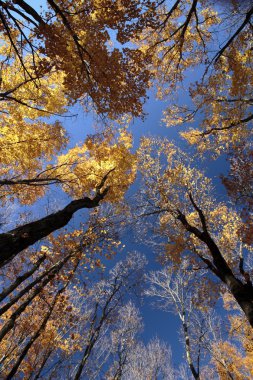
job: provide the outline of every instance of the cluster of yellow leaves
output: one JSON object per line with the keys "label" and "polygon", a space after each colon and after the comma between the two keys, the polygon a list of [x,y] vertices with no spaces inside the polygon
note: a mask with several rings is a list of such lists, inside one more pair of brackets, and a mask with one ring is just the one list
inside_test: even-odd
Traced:
{"label": "cluster of yellow leaves", "polygon": [[[1,91],[0,95],[1,99],[0,138],[0,156],[1,164],[0,174],[1,180],[12,180],[16,181],[21,179],[34,178],[43,170],[45,160],[49,161],[66,146],[67,140],[66,133],[58,120],[52,123],[46,121],[46,118],[50,117],[52,113],[60,114],[64,112],[67,104],[67,100],[64,94],[63,77],[63,73],[58,73],[54,70],[44,75],[37,74],[35,70],[30,71],[31,78],[26,75],[19,60],[12,50],[5,36],[1,34],[0,54],[7,57],[1,66]],[[7,196],[14,197],[24,203],[31,203],[44,193],[43,187],[30,187],[28,191],[23,191],[24,186],[18,185],[11,187],[1,187],[1,200],[4,201]],[[24,58],[25,64],[30,67],[38,57],[35,58],[28,54]]]}
{"label": "cluster of yellow leaves", "polygon": [[140,49],[150,57],[151,61],[151,71],[156,81],[158,88],[157,94],[159,98],[163,98],[179,87],[178,83],[183,81],[185,71],[190,68],[193,68],[202,63],[206,57],[206,46],[211,39],[211,34],[210,30],[212,26],[219,24],[220,21],[217,15],[217,12],[212,9],[208,1],[202,1],[201,7],[197,4],[196,11],[192,13],[192,1],[186,0],[180,0],[168,18],[169,10],[174,6],[169,3],[168,8],[164,5],[158,8],[158,12],[159,22],[156,28],[149,28],[145,29],[139,38]]}
{"label": "cluster of yellow leaves", "polygon": [[[88,0],[84,6],[83,1],[74,1],[64,0],[59,4],[66,20],[65,25],[60,14],[56,15],[52,22],[40,26],[40,35],[43,36],[40,49],[50,60],[57,69],[65,73],[64,83],[67,95],[71,100],[83,99],[85,104],[90,98],[98,113],[108,114],[112,118],[121,114],[129,112],[136,116],[142,112],[142,105],[149,79],[149,72],[146,67],[146,58],[142,52],[136,48],[130,47],[118,48],[113,46],[109,31],[116,30],[118,42],[122,43],[129,42],[133,34],[138,32],[143,26],[140,20],[145,8],[151,8],[152,1],[146,0],[115,1],[111,0]],[[47,14],[48,20],[55,13],[49,7]]]}
{"label": "cluster of yellow leaves", "polygon": [[[39,121],[29,123],[19,119],[13,118],[13,115],[3,115],[0,122],[1,126],[0,145],[1,166],[0,173],[2,180],[17,180],[25,178],[38,178],[39,173],[44,170],[44,162],[52,159],[57,153],[63,149],[67,141],[64,130],[58,122],[51,124]],[[14,197],[23,203],[28,204],[32,203],[44,194],[45,187],[41,186],[28,186],[27,188],[22,184],[9,187],[7,181],[7,185],[1,188],[1,200],[4,201],[7,197],[12,200]],[[49,173],[45,172],[43,176],[47,178]]]}
{"label": "cluster of yellow leaves", "polygon": [[223,380],[227,380],[231,379],[231,375],[232,377],[238,380],[251,380],[253,374],[252,369],[253,371],[252,364],[252,357],[251,362],[246,358],[245,358],[240,354],[235,346],[228,342],[221,342],[216,344],[213,348],[213,352],[214,357],[213,361],[217,369],[219,375],[219,379]]}
{"label": "cluster of yellow leaves", "polygon": [[[241,219],[238,213],[234,210],[229,208],[227,205],[220,203],[210,212],[210,227],[216,231],[216,240],[218,244],[221,251],[222,251],[225,258],[229,264],[233,264],[235,257],[233,257],[234,253],[239,251],[239,247],[241,243],[240,238],[239,231],[243,224]],[[238,260],[238,256],[236,259]]]}
{"label": "cluster of yellow leaves", "polygon": [[[250,131],[247,124],[252,120],[252,114],[250,108],[252,104],[252,94],[251,90],[253,82],[252,53],[251,41],[252,37],[251,27],[248,23],[221,56],[215,61],[215,48],[218,53],[224,43],[223,35],[231,33],[230,28],[236,30],[247,13],[242,11],[237,16],[238,8],[237,2],[231,2],[230,19],[226,19],[223,14],[219,17],[220,8],[205,0],[197,2],[182,0],[168,5],[163,5],[158,8],[159,26],[147,28],[142,33],[138,41],[140,48],[151,60],[150,69],[158,89],[157,94],[159,99],[170,99],[170,104],[164,111],[163,121],[169,127],[183,124],[184,130],[180,133],[189,143],[197,146],[198,151],[202,154],[207,150],[211,150],[216,156],[245,140],[249,139]],[[194,79],[200,81],[195,84],[191,83],[191,70],[195,70],[198,66],[198,73],[194,75]],[[181,97],[185,100],[185,93],[189,89],[189,105],[182,105]],[[188,129],[188,122],[199,123]]]}
{"label": "cluster of yellow leaves", "polygon": [[[21,203],[30,204],[34,202],[45,193],[45,183],[64,183],[63,189],[76,198],[91,193],[109,171],[113,169],[107,181],[106,186],[110,186],[110,199],[120,199],[133,180],[135,171],[134,156],[129,151],[132,145],[131,137],[123,128],[119,134],[118,140],[108,133],[104,139],[98,137],[88,138],[82,146],[75,147],[63,155],[59,156],[56,164],[46,165],[51,161],[66,147],[67,141],[66,133],[58,121],[50,124],[45,121],[45,117],[49,117],[53,113],[63,113],[68,102],[65,93],[65,73],[55,68],[33,80],[27,79],[22,69],[19,59],[12,53],[7,61],[2,66],[2,77],[1,90],[4,95],[2,100],[3,108],[0,124],[1,129],[0,142],[1,168],[0,172],[1,186],[1,201],[18,199]],[[6,54],[11,51],[8,41],[2,36],[1,54]],[[30,54],[24,57],[24,64],[32,66],[33,58]],[[25,180],[35,179],[37,182],[27,185],[21,182]],[[125,117],[119,122],[124,127],[129,118]],[[14,185],[7,181],[20,182]],[[33,71],[34,79],[38,73]]]}
{"label": "cluster of yellow leaves", "polygon": [[211,150],[215,156],[236,146],[242,142],[247,140],[251,136],[251,132],[248,126],[252,115],[250,108],[252,105],[252,95],[251,90],[253,82],[252,51],[249,41],[249,33],[245,31],[229,49],[225,56],[222,56],[215,66],[214,72],[209,77],[206,81],[198,83],[191,88],[190,93],[192,99],[194,103],[194,110],[190,110],[185,107],[176,107],[168,108],[165,112],[164,120],[167,126],[171,126],[188,122],[193,122],[196,114],[201,110],[203,117],[200,116],[200,127],[191,128],[180,134],[191,144],[196,144],[199,152],[202,153],[207,150]]}
{"label": "cluster of yellow leaves", "polygon": [[240,232],[242,225],[242,220],[235,210],[231,209],[222,202],[217,202],[214,195],[214,188],[210,179],[205,176],[204,172],[194,167],[193,159],[183,152],[178,149],[167,140],[158,140],[145,138],[142,141],[138,154],[138,158],[139,168],[143,176],[144,186],[144,199],[148,199],[147,208],[146,212],[155,215],[158,211],[159,215],[160,234],[169,238],[165,248],[167,255],[174,260],[180,260],[180,255],[188,249],[192,250],[208,257],[209,255],[207,247],[196,237],[192,233],[190,236],[183,225],[178,219],[178,210],[185,215],[186,219],[191,226],[196,227],[201,231],[203,230],[200,218],[190,199],[190,194],[195,203],[202,211],[205,217],[208,230],[218,245],[222,253],[226,259],[232,266],[239,261]]}
{"label": "cluster of yellow leaves", "polygon": [[220,378],[225,380],[231,378],[231,376],[239,380],[248,380],[252,379],[253,373],[253,331],[247,320],[241,313],[238,305],[230,293],[224,293],[223,297],[224,305],[227,310],[233,310],[233,314],[229,315],[230,328],[229,334],[232,342],[225,341],[223,342],[215,342],[212,347],[213,351],[213,362],[217,368]]}
{"label": "cluster of yellow leaves", "polygon": [[108,174],[104,187],[110,188],[105,200],[113,202],[120,200],[129,186],[135,180],[136,164],[136,156],[129,151],[132,144],[132,136],[122,129],[117,137],[110,133],[103,136],[99,135],[88,137],[82,146],[77,146],[69,150],[66,154],[58,156],[57,167],[55,174],[61,177],[64,182],[63,187],[66,192],[75,198],[82,198],[95,192],[104,177]]}
{"label": "cluster of yellow leaves", "polygon": [[38,68],[43,57],[45,64],[49,64],[49,60],[38,54],[34,56],[31,54],[26,54],[23,58],[23,65],[28,66],[30,71],[28,76],[23,67],[17,55],[13,50],[7,37],[3,33],[0,37],[0,55],[7,58],[1,63],[1,97],[3,97],[1,104],[3,113],[13,117],[13,120],[25,120],[27,119],[34,120],[40,117],[49,117],[51,112],[52,114],[65,112],[68,101],[65,96],[65,89],[63,84],[65,75],[63,72],[59,71],[54,67],[46,73]]}

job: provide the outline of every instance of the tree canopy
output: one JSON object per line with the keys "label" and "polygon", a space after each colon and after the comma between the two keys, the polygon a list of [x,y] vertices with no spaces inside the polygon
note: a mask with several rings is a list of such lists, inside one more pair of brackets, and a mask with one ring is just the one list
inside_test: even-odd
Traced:
{"label": "tree canopy", "polygon": [[[252,27],[253,8],[250,1],[170,0],[50,0],[40,3],[18,0],[2,0],[0,4],[0,154],[1,158],[0,175],[1,226],[0,241],[0,377],[36,379],[50,378],[89,379],[194,379],[248,379],[252,378],[253,276],[252,245],[252,108],[253,104]],[[185,349],[185,363],[177,368],[173,367],[173,353],[169,345],[154,336],[149,342],[142,339],[142,309],[135,304],[135,295],[139,298],[153,297],[155,307],[174,313],[181,323],[182,342]],[[78,113],[93,118],[94,132],[87,131],[85,139],[74,144],[70,125]],[[163,107],[161,123],[168,128],[165,139],[160,136],[158,120],[155,137],[148,126],[149,104],[155,105],[157,99]],[[153,253],[161,269],[155,271],[142,254],[143,246]],[[139,142],[135,140],[136,123],[144,123],[144,131]],[[221,315],[225,322],[218,328]],[[114,266],[106,260],[114,258]]]}

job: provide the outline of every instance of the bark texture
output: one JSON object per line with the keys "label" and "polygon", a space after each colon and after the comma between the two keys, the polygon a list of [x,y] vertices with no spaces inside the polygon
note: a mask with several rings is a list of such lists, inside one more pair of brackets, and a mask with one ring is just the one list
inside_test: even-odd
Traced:
{"label": "bark texture", "polygon": [[202,212],[196,205],[193,200],[191,196],[190,196],[192,203],[197,211],[199,215],[202,225],[203,231],[190,224],[187,220],[184,214],[178,210],[178,220],[182,223],[186,230],[193,234],[207,246],[212,258],[212,262],[200,256],[201,259],[207,264],[209,268],[215,275],[219,277],[221,281],[225,284],[234,297],[246,316],[251,326],[253,327],[253,289],[252,282],[248,280],[245,284],[239,279],[235,275],[229,266],[216,243],[208,231],[206,223],[205,218]]}
{"label": "bark texture", "polygon": [[36,221],[23,225],[0,235],[0,267],[6,264],[20,252],[57,230],[67,225],[76,211],[85,208],[94,208],[98,206],[100,201],[103,199],[108,191],[108,187],[104,191],[100,192],[100,188],[93,199],[88,197],[70,202],[66,207],[59,211]]}

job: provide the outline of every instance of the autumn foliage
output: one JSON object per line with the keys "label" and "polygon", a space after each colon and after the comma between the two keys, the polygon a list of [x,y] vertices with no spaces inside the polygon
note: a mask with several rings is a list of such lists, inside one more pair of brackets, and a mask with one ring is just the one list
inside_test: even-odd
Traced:
{"label": "autumn foliage", "polygon": [[[0,377],[6,379],[62,379],[105,379],[109,380],[186,379],[188,369],[195,379],[251,379],[253,375],[252,328],[253,324],[252,199],[252,86],[253,82],[252,51],[252,5],[247,1],[180,0],[169,1],[147,0],[46,0],[41,7],[22,0],[0,1],[0,93],[1,109],[0,132],[0,197],[1,207],[0,260]],[[180,321],[186,362],[179,368],[173,368],[170,347],[156,338],[145,344],[139,339],[143,326],[141,314],[132,299],[134,294],[153,297],[156,305],[177,315]],[[162,124],[168,128],[167,138],[152,135],[148,132],[136,143],[132,124],[144,122],[150,107],[144,107],[152,91],[163,105]],[[73,141],[72,126],[78,113],[92,118],[96,128],[77,143]],[[162,268],[144,275],[147,260],[140,252],[125,253],[134,238],[141,249],[145,243],[156,256]],[[214,310],[220,307],[220,298],[224,302],[222,327]],[[175,142],[170,138],[172,129],[177,135]],[[117,262],[114,266],[106,261],[114,258]]]}

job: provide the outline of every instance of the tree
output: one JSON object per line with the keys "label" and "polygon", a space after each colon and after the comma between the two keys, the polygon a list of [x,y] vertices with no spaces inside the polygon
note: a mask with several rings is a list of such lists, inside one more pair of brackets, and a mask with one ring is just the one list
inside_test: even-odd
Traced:
{"label": "tree", "polygon": [[[111,135],[108,141],[86,139],[86,143],[81,147],[76,147],[69,151],[67,155],[59,157],[59,163],[57,167],[52,169],[54,176],[63,178],[63,184],[73,197],[80,197],[68,204],[65,208],[42,219],[18,227],[6,233],[0,235],[0,243],[2,255],[0,261],[1,265],[12,259],[16,254],[55,231],[65,226],[70,220],[75,212],[83,208],[91,209],[98,206],[108,193],[107,200],[113,202],[121,199],[125,191],[134,178],[135,164],[134,165],[135,157],[129,151],[131,144],[131,137],[123,133],[118,140],[118,145],[114,145]],[[95,191],[93,197],[84,197],[83,194],[87,192],[91,192],[95,187]]]}
{"label": "tree", "polygon": [[[2,56],[6,58],[1,67],[2,80],[1,85],[2,90],[6,89],[7,94],[1,98],[2,111],[0,124],[1,128],[0,144],[1,166],[0,173],[1,183],[1,202],[5,202],[6,198],[17,199],[24,203],[31,203],[44,194],[43,186],[43,177],[50,175],[46,169],[46,163],[52,161],[56,155],[66,148],[68,140],[66,132],[59,120],[51,122],[50,117],[54,114],[62,115],[66,110],[67,101],[63,89],[63,76],[55,71],[51,71],[47,76],[40,77],[37,83],[22,77],[22,70],[7,41],[3,38],[0,50]],[[29,66],[32,60],[31,55],[26,55],[25,60]],[[58,178],[49,178],[48,183],[55,183]],[[29,186],[29,193],[25,185],[33,184],[35,186]],[[18,101],[13,101],[13,91],[15,95]],[[24,80],[22,87],[19,83]]]}
{"label": "tree", "polygon": [[[125,305],[127,291],[132,289],[128,281],[143,262],[140,256],[129,257],[130,264],[126,262],[92,286],[89,271],[104,268],[104,262],[97,255],[110,258],[120,244],[119,236],[128,207],[122,204],[125,193],[133,182],[138,165],[143,176],[141,196],[133,199],[143,239],[145,230],[153,232],[148,238],[164,262],[172,261],[175,274],[187,255],[191,270],[208,272],[201,279],[195,306],[204,309],[214,298],[214,292],[229,290],[245,315],[247,328],[253,325],[252,270],[250,250],[251,183],[247,175],[250,166],[251,152],[250,145],[242,154],[241,147],[250,139],[252,116],[252,49],[250,45],[253,9],[250,2],[231,1],[228,6],[215,5],[209,0],[176,0],[172,2],[145,0],[92,0],[86,1],[48,0],[40,12],[23,0],[2,0],[0,4],[0,70],[1,131],[0,138],[0,200],[5,208],[11,203],[22,212],[22,205],[40,207],[39,201],[51,187],[57,201],[63,191],[68,198],[67,206],[40,219],[19,223],[0,235],[0,262],[2,278],[0,299],[1,331],[3,376],[9,378],[16,376],[38,379],[42,376],[78,378],[103,374],[108,378],[174,378],[169,348],[156,339],[145,345],[135,339],[141,322],[137,311],[131,304]],[[215,158],[222,153],[229,154],[230,172],[223,180],[236,207],[216,199],[211,181],[194,163],[193,159],[166,140],[143,139],[137,154],[132,152],[132,139],[126,128],[132,117],[142,116],[146,92],[155,83],[158,87],[158,98],[174,100],[164,112],[164,121],[168,126],[185,123],[186,128],[180,133],[196,150],[200,160],[207,151]],[[63,126],[55,117],[69,117],[77,101],[87,111],[92,110],[107,127],[74,147]],[[197,326],[190,338],[196,348],[196,353],[187,339],[190,326],[184,315],[187,311],[184,304],[181,313],[187,350],[188,363],[195,378],[200,378],[198,341],[203,323],[196,317],[194,321]],[[250,356],[224,340],[212,349],[219,361],[213,362],[220,373],[234,361],[237,353],[245,364]],[[80,228],[69,226],[73,215],[80,209],[90,209],[90,213],[83,214],[85,221]],[[175,93],[179,98],[185,85],[190,91],[186,106],[180,98],[175,104]],[[188,85],[188,72],[198,68],[197,82]],[[225,362],[224,351],[228,347],[231,356]],[[141,276],[130,280],[136,284],[143,280]],[[114,214],[114,218],[107,218],[108,207]],[[238,373],[238,365],[229,372]],[[194,122],[193,128],[188,128],[188,122]],[[118,225],[112,223],[118,218]]]}
{"label": "tree", "polygon": [[[215,365],[221,379],[251,379],[253,371],[252,360],[252,330],[244,316],[236,304],[228,293],[224,293],[223,299],[225,307],[229,312],[229,339],[225,340],[217,340],[213,342],[212,346],[213,358],[213,362]],[[230,310],[233,310],[233,314],[231,314]]]}
{"label": "tree", "polygon": [[[118,41],[122,44],[129,42],[135,32],[142,29],[149,19],[149,14],[153,4],[148,0],[133,1],[119,4],[112,1],[90,1],[84,5],[81,1],[77,2],[65,1],[60,2],[49,0],[41,12],[37,12],[35,8],[24,1],[12,1],[1,1],[0,8],[0,18],[2,25],[2,34],[10,46],[10,55],[14,54],[19,65],[21,76],[18,87],[22,87],[28,82],[32,82],[40,88],[40,78],[54,72],[63,76],[64,93],[69,102],[80,100],[87,106],[92,102],[98,113],[107,114],[113,117],[124,113],[131,112],[136,116],[142,112],[142,102],[141,98],[145,99],[145,91],[148,86],[149,73],[145,66],[146,59],[139,49],[127,47],[118,48],[113,46],[109,31],[116,31]],[[17,94],[15,88],[4,87],[2,97],[7,100],[11,96],[14,101],[22,101]],[[30,65],[26,59],[27,51],[32,59]],[[8,66],[10,59],[8,54],[3,66]]]}
{"label": "tree", "polygon": [[[108,339],[116,333],[116,325],[119,325],[121,316],[124,311],[137,312],[132,305],[124,306],[125,300],[129,290],[135,291],[141,282],[145,263],[144,257],[137,253],[130,254],[124,261],[118,263],[105,278],[92,284],[88,282],[82,283],[82,273],[85,268],[84,264],[89,267],[94,262],[94,258],[85,255],[85,249],[74,250],[73,237],[65,238],[64,250],[69,245],[69,253],[65,252],[64,265],[59,266],[63,259],[58,260],[54,266],[47,265],[49,275],[38,281],[44,272],[37,273],[37,283],[32,288],[30,280],[30,292],[26,291],[24,285],[19,292],[23,292],[23,300],[19,294],[12,295],[12,300],[16,296],[16,301],[9,314],[2,316],[1,344],[2,362],[2,374],[10,378],[16,374],[39,377],[41,373],[48,370],[60,374],[66,363],[66,367],[71,366],[71,376],[80,377],[82,372],[88,374],[91,367],[103,365],[103,358],[97,354],[104,339]],[[56,261],[55,254],[60,247],[63,239],[61,238],[52,246],[51,258]],[[9,319],[15,322],[15,327],[6,332],[6,326],[9,326]],[[129,334],[126,330],[123,334],[126,339]],[[113,352],[113,347],[109,346],[109,353]],[[50,362],[54,362],[54,366],[50,369]],[[70,287],[70,279],[75,285]],[[91,241],[87,248],[92,248]],[[3,336],[2,331],[9,335]],[[14,320],[11,315],[16,315]],[[30,318],[31,323],[27,325]],[[59,252],[60,256],[64,252]]]}
{"label": "tree", "polygon": [[[141,186],[141,194],[140,206],[137,210],[141,219],[140,223],[143,223],[143,217],[157,216],[157,235],[165,237],[167,241],[163,244],[165,255],[179,262],[183,253],[190,252],[192,258],[203,263],[227,288],[231,292],[245,314],[252,327],[253,323],[253,308],[251,271],[245,271],[243,264],[243,257],[241,251],[241,243],[238,235],[242,222],[235,210],[230,210],[224,203],[215,201],[214,191],[210,180],[199,170],[193,167],[192,161],[189,157],[166,140],[162,141],[145,138],[142,142],[139,152],[139,167],[143,177],[143,182]],[[152,219],[153,231],[155,221]],[[247,245],[244,250],[247,256]]]}
{"label": "tree", "polygon": [[[207,362],[207,356],[206,343],[210,338],[210,332],[208,328],[208,308],[203,305],[198,298],[200,291],[198,284],[203,281],[204,273],[197,273],[184,261],[181,266],[177,268],[170,266],[166,266],[161,270],[147,274],[146,279],[148,286],[144,294],[153,298],[156,306],[167,312],[174,312],[179,318],[181,323],[182,329],[183,340],[185,348],[186,360],[193,377],[198,380],[202,378],[202,372],[203,360]],[[202,310],[198,308],[198,304]]]}
{"label": "tree", "polygon": [[[164,122],[168,127],[182,124],[186,125],[191,122],[197,123],[198,127],[184,129],[180,134],[191,144],[195,144],[200,154],[210,149],[216,156],[245,140],[250,134],[249,125],[252,120],[252,94],[251,90],[252,74],[252,57],[250,43],[252,32],[251,22],[253,13],[252,5],[248,2],[232,1],[230,7],[222,8],[221,4],[214,4],[208,0],[198,0],[190,1],[178,0],[167,5],[163,0],[158,8],[159,25],[144,30],[139,39],[140,49],[150,56],[152,61],[151,67],[158,89],[158,97],[171,100],[164,112]],[[186,96],[182,97],[179,90],[182,85],[189,90],[189,99],[185,100]],[[200,68],[192,83],[192,78],[188,78],[189,69],[193,69]]]}
{"label": "tree", "polygon": [[136,349],[137,341],[137,336],[140,332],[143,327],[142,320],[139,310],[135,306],[131,301],[119,310],[118,320],[114,327],[114,329],[111,334],[111,339],[108,343],[111,351],[111,358],[112,364],[110,368],[106,374],[106,379],[112,379],[119,380],[125,376],[127,376],[128,366],[131,366],[131,358],[132,352]]}
{"label": "tree", "polygon": [[110,319],[113,319],[114,314],[119,312],[118,308],[122,305],[124,295],[126,295],[127,291],[134,290],[138,284],[141,284],[145,262],[144,258],[136,253],[131,254],[126,260],[118,263],[111,271],[108,281],[102,281],[96,284],[91,294],[90,302],[92,303],[92,309],[91,318],[89,324],[89,331],[86,345],[82,351],[81,359],[78,364],[74,377],[75,380],[80,379],[84,368],[94,346],[100,336],[101,332]]}
{"label": "tree", "polygon": [[227,176],[223,175],[222,177],[222,181],[225,186],[227,190],[228,194],[234,203],[242,209],[241,214],[244,221],[243,230],[241,232],[243,241],[248,242],[248,244],[252,243],[252,206],[253,208],[252,191],[253,186],[252,179],[252,164],[253,154],[252,150],[249,145],[249,141],[243,145],[239,145],[237,149],[233,151],[232,155],[229,157],[230,165],[230,170]]}
{"label": "tree", "polygon": [[[91,175],[80,172],[94,168],[92,164],[85,166],[87,155],[85,145],[59,157],[59,166],[55,156],[64,150],[68,141],[66,132],[59,121],[55,121],[51,124],[46,120],[53,115],[62,116],[68,107],[80,99],[89,108],[86,98],[92,99],[98,113],[106,113],[115,117],[131,110],[130,104],[135,115],[141,114],[142,102],[141,97],[145,98],[145,89],[147,85],[148,71],[144,69],[144,60],[140,59],[141,68],[138,75],[137,62],[141,54],[138,50],[128,48],[120,49],[107,46],[111,39],[107,29],[112,28],[118,31],[124,41],[128,39],[127,32],[131,33],[131,28],[142,28],[139,19],[144,11],[140,3],[133,2],[130,13],[126,7],[121,8],[115,4],[108,8],[108,4],[99,4],[91,2],[87,8],[80,3],[74,5],[67,1],[60,5],[53,1],[49,1],[47,10],[40,14],[32,7],[24,1],[1,1],[0,6],[0,18],[2,22],[1,47],[1,55],[6,58],[1,63],[1,80],[2,124],[0,140],[0,149],[2,166],[0,171],[1,201],[5,202],[18,200],[23,204],[31,204],[44,195],[49,185],[63,185],[67,191],[74,186],[73,181],[78,181],[75,192],[79,189],[80,199],[85,195],[81,185],[88,177],[94,189],[99,184],[99,180],[91,180],[92,175],[101,175],[101,170]],[[113,144],[112,140],[107,136],[103,145],[102,138],[96,142],[97,152],[92,154],[100,157],[102,150],[112,161],[117,149],[108,150],[106,140]],[[131,27],[127,26],[129,21],[137,17],[138,21]],[[130,80],[136,88],[133,92],[129,91]],[[90,41],[90,53],[86,48],[86,41]],[[124,151],[122,138],[121,154],[129,155]],[[78,158],[78,162],[70,159],[71,154]],[[109,79],[108,75],[113,72],[115,77]],[[100,182],[106,174],[105,170],[100,177]],[[124,186],[118,189],[118,194],[122,192]],[[92,139],[88,138],[90,149]],[[111,12],[102,12],[109,8]],[[124,143],[129,146],[126,137]],[[114,23],[110,22],[113,15]],[[80,163],[79,170],[75,167]]]}
{"label": "tree", "polygon": [[171,361],[171,351],[169,347],[158,339],[152,339],[146,346],[142,343],[139,343],[132,352],[128,365],[122,378],[125,380],[127,379],[132,380],[137,378],[141,380],[147,379],[148,380],[161,378],[170,380],[174,379],[174,370]]}
{"label": "tree", "polygon": [[[62,8],[51,0],[47,14],[40,15],[24,1],[2,2],[0,4],[1,34],[1,90],[2,113],[0,147],[3,165],[0,170],[1,200],[4,206],[10,201],[27,205],[34,203],[45,194],[48,187],[57,185],[71,197],[69,204],[61,210],[36,221],[23,224],[0,235],[1,259],[4,288],[0,295],[5,303],[1,307],[2,324],[0,336],[3,344],[4,376],[11,378],[19,371],[29,372],[34,364],[37,369],[37,378],[60,344],[58,331],[62,331],[61,338],[71,325],[72,314],[65,313],[65,308],[72,307],[65,296],[69,284],[74,285],[76,271],[86,260],[85,250],[89,248],[91,252],[101,251],[108,256],[112,254],[112,250],[106,251],[101,241],[109,235],[103,218],[97,219],[95,228],[73,231],[68,239],[65,234],[59,235],[59,242],[50,234],[67,225],[75,212],[83,208],[94,209],[104,200],[114,204],[120,201],[135,176],[135,155],[131,153],[131,136],[122,128],[117,138],[111,130],[87,138],[81,145],[65,151],[69,139],[59,120],[51,123],[50,116],[62,116],[78,99],[88,110],[91,101],[97,112],[114,118],[126,111],[138,116],[141,112],[148,76],[141,53],[131,48],[120,49],[107,46],[111,39],[107,29],[112,25],[122,33],[129,21],[144,12],[135,1],[129,14],[127,8],[120,9],[117,4],[107,15],[107,3],[101,7],[96,2],[85,10],[82,4],[62,3]],[[26,249],[43,238],[48,238],[54,249],[49,249],[45,240],[40,253],[32,254]],[[35,313],[34,325],[26,331],[26,323]],[[118,242],[108,236],[111,246],[117,246]],[[98,268],[102,265],[98,258],[92,265]],[[90,54],[84,47],[90,38]],[[133,92],[129,91],[130,80],[135,88]],[[8,345],[7,340],[13,337],[13,344]],[[67,345],[74,350],[69,337]],[[140,72],[136,64],[140,58]],[[45,346],[38,352],[42,341]],[[111,24],[113,13],[116,18]],[[54,343],[49,347],[50,338]],[[126,42],[130,36],[125,35]],[[22,251],[22,256],[16,256]],[[57,256],[62,251],[62,257]],[[62,320],[60,314],[63,309]]]}
{"label": "tree", "polygon": [[[247,320],[234,300],[230,293],[224,293],[223,298],[226,311],[232,309],[237,314],[232,314],[224,315],[225,310],[223,310],[223,316],[218,317],[212,309],[212,300],[206,300],[206,305],[201,298],[201,282],[206,275],[205,271],[195,268],[184,260],[180,266],[171,265],[167,265],[161,270],[148,273],[146,280],[149,286],[145,291],[146,295],[152,297],[155,306],[167,312],[174,312],[180,319],[182,327],[183,342],[185,346],[186,357],[187,363],[194,379],[204,379],[208,377],[210,379],[250,379],[252,375],[252,329]],[[188,378],[185,372],[182,378]],[[183,372],[183,366],[179,372]]]}

